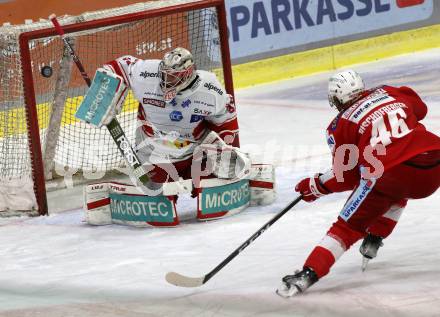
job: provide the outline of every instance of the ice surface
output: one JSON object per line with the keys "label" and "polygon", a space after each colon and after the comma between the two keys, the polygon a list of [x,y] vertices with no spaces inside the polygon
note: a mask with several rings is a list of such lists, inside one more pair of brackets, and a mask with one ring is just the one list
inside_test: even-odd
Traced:
{"label": "ice surface", "polygon": [[[326,83],[329,72],[240,91],[237,95],[242,145],[262,160],[274,162],[277,166],[278,200],[269,207],[251,208],[238,215],[217,221],[198,223],[192,219],[196,203],[187,197],[179,199],[178,210],[186,221],[177,228],[140,229],[117,226],[92,227],[85,224],[81,209],[71,209],[79,203],[67,201],[63,207],[70,210],[46,217],[0,219],[0,316],[119,316],[383,316],[440,316],[440,256],[439,250],[440,210],[440,192],[425,200],[410,202],[392,236],[387,239],[377,258],[372,261],[365,273],[361,273],[361,258],[357,244],[342,257],[329,275],[312,287],[306,295],[286,300],[274,293],[282,277],[301,267],[305,258],[335,219],[348,193],[337,194],[323,198],[313,204],[301,203],[282,218],[204,286],[194,289],[180,288],[167,284],[164,277],[167,272],[174,271],[191,276],[200,276],[207,273],[276,213],[295,198],[292,187],[301,177],[326,168],[329,161],[329,153],[325,143],[324,129],[335,114],[326,103]],[[432,50],[352,67],[364,75],[367,87],[384,83],[394,85],[408,85],[416,89],[428,103],[430,111],[425,123],[433,131],[440,134],[440,50]]]}

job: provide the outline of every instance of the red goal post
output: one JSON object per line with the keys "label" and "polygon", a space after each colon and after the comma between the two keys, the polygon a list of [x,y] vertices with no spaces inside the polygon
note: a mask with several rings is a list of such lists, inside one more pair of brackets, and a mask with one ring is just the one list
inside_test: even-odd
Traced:
{"label": "red goal post", "polygon": [[[96,129],[76,120],[73,116],[87,89],[56,31],[48,20],[29,25],[0,27],[0,130],[0,215],[23,211],[43,215],[48,213],[46,193],[46,180],[73,173],[95,181],[97,177],[111,171],[124,169],[124,162],[106,129]],[[161,58],[164,52],[176,46],[183,46],[192,51],[198,68],[216,72],[223,82],[228,93],[233,94],[233,84],[228,42],[224,0],[164,0],[146,2],[125,7],[86,13],[75,17],[60,17],[59,21],[89,75],[93,76],[96,69],[106,62],[124,55],[132,55],[142,59]],[[130,94],[118,119],[130,140],[133,143],[138,103]]]}

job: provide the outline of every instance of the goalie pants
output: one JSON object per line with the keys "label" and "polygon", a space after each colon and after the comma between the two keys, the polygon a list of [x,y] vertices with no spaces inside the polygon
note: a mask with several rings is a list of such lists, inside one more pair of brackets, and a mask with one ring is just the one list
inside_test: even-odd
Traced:
{"label": "goalie pants", "polygon": [[[352,214],[348,216],[342,212],[324,237],[311,253],[303,266],[312,268],[320,278],[328,274],[330,269],[337,259],[356,242],[365,237],[368,232],[375,235],[385,238],[389,236],[395,227],[408,199],[421,199],[431,195],[440,187],[440,150],[419,155],[386,171],[361,201],[359,205],[352,207]],[[355,201],[354,196],[359,195],[361,185],[352,193],[343,210],[347,210],[347,206]]]}
{"label": "goalie pants", "polygon": [[211,178],[216,177],[211,173],[206,171],[206,160],[202,160],[201,162],[197,163],[193,166],[193,157],[182,161],[171,163],[162,163],[151,165],[145,166],[151,181],[160,184],[168,182],[178,181],[179,177],[185,179],[193,179],[194,188],[192,194],[193,197],[196,197],[199,191],[199,183],[201,179]]}
{"label": "goalie pants", "polygon": [[149,176],[151,180],[156,183],[164,183],[169,182],[178,181],[180,177],[184,179],[191,179],[191,173],[192,157],[182,161],[171,163],[163,163],[152,165],[146,166],[147,171]]}

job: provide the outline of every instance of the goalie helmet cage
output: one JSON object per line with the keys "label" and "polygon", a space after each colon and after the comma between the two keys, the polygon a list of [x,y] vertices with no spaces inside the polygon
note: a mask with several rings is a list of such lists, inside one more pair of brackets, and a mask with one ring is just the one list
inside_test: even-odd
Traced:
{"label": "goalie helmet cage", "polygon": [[[83,178],[96,180],[107,172],[116,170],[123,171],[125,167],[124,160],[106,129],[97,129],[75,119],[74,114],[87,90],[87,86],[72,61],[55,29],[48,19],[28,25],[0,27],[0,215],[21,212],[44,215],[48,213],[46,191],[46,179],[79,173]],[[106,62],[125,55],[130,55],[143,59],[161,59],[165,52],[177,46],[188,48],[193,54],[198,69],[214,71],[223,82],[228,93],[233,94],[232,72],[229,51],[224,0],[164,0],[160,1],[150,1],[124,7],[85,13],[78,16],[60,17],[59,21],[89,76],[93,76],[97,68]],[[138,103],[130,92],[118,119],[128,138],[134,143]]]}

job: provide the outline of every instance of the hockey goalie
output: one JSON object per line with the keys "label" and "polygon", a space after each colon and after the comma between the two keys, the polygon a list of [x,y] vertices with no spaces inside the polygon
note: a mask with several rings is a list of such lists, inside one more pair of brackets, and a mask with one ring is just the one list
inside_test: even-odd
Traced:
{"label": "hockey goalie", "polygon": [[[103,90],[109,101],[106,109],[100,109],[102,116],[94,125],[100,127],[109,123],[120,112],[129,88],[139,103],[137,122],[135,151],[149,177],[149,182],[142,187],[115,183],[101,183],[88,185],[85,190],[85,200],[86,220],[91,224],[121,223],[138,226],[150,225],[157,226],[176,226],[179,222],[176,204],[178,194],[189,192],[198,199],[197,216],[199,220],[219,218],[239,212],[251,204],[269,204],[275,199],[273,166],[264,164],[252,165],[249,156],[239,150],[239,131],[235,104],[232,96],[227,94],[214,73],[196,69],[191,52],[179,47],[165,54],[162,60],[155,59],[143,60],[130,56],[124,56],[111,61],[99,68],[85,99],[93,95],[96,99]],[[110,90],[106,78],[116,78],[120,83]],[[93,101],[89,107],[94,108]]]}

